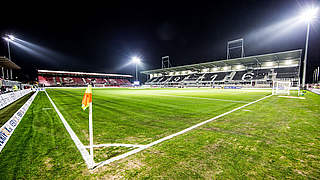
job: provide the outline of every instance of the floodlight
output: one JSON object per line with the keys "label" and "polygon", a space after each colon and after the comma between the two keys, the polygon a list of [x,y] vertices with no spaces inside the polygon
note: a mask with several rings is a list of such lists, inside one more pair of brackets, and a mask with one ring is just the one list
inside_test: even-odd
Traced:
{"label": "floodlight", "polygon": [[273,66],[275,64],[272,62],[266,62],[266,64],[265,62],[266,66]]}
{"label": "floodlight", "polygon": [[10,41],[10,39],[6,37],[3,37],[4,40],[8,42]]}
{"label": "floodlight", "polygon": [[241,69],[242,67],[242,65],[236,65],[236,69]]}
{"label": "floodlight", "polygon": [[15,36],[11,35],[7,35],[11,40],[15,40]]}
{"label": "floodlight", "polygon": [[301,13],[303,14],[300,15],[300,19],[306,22],[310,22],[314,19],[316,18],[317,14],[318,8],[316,8],[312,7],[312,8],[307,9]]}
{"label": "floodlight", "polygon": [[305,88],[306,73],[307,59],[308,49],[309,35],[310,29],[310,25],[312,21],[313,20],[317,17],[317,13],[318,9],[317,7],[312,7],[310,8],[305,10],[300,17],[300,19],[306,21],[308,25],[307,26],[306,40],[305,49],[303,65],[303,72],[302,83],[302,87]]}
{"label": "floodlight", "polygon": [[141,62],[140,58],[139,58],[135,56],[136,57],[132,57],[132,62],[137,63],[135,64],[139,64]]}
{"label": "floodlight", "polygon": [[286,60],[285,63],[287,65],[291,65],[293,63],[292,60]]}

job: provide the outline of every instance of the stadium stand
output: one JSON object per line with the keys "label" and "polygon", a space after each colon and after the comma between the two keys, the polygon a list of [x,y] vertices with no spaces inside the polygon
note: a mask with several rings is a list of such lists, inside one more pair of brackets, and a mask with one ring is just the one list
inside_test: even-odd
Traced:
{"label": "stadium stand", "polygon": [[299,79],[301,59],[301,54],[302,50],[294,50],[292,51],[280,52],[276,53],[232,59],[196,64],[167,68],[144,71],[141,73],[148,75],[148,79],[145,83],[145,85],[149,85],[155,87],[195,87],[193,86],[202,87],[209,87],[218,85],[223,86],[261,87],[270,87],[273,81],[290,81],[294,85],[299,85]]}
{"label": "stadium stand", "polygon": [[26,84],[24,84],[18,81],[16,81],[17,72],[22,68],[9,59],[3,56],[1,56],[0,59],[0,69],[1,73],[0,78],[0,94],[4,94],[14,92],[12,91],[27,89],[32,87],[32,85]]}
{"label": "stadium stand", "polygon": [[42,86],[54,86],[52,87],[61,86],[66,86],[75,87],[79,86],[79,87],[88,85],[89,84],[96,86],[103,87],[113,86],[124,87],[130,87],[131,85],[130,81],[128,80],[132,78],[132,76],[130,75],[112,74],[94,73],[76,72],[62,71],[42,70],[38,70],[38,77],[39,85]]}

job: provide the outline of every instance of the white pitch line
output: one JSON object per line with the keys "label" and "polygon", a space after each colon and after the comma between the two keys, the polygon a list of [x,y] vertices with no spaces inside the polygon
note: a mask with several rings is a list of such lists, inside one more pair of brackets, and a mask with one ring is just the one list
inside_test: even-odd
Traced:
{"label": "white pitch line", "polygon": [[91,159],[89,154],[85,147],[76,135],[65,119],[56,106],[46,91],[44,91],[46,94],[48,98],[55,110],[59,116],[66,129],[74,142],[76,146],[80,152],[84,160],[87,165],[88,168],[91,168],[93,163],[95,162],[91,162]]}
{"label": "white pitch line", "polygon": [[181,131],[158,140],[148,144],[143,147],[136,149],[120,155],[109,159],[105,161],[96,164],[98,165],[91,170],[94,170],[108,164],[115,161],[122,159],[131,155],[139,152],[148,148],[152,146],[160,143],[166,140],[170,139],[174,137],[185,133],[191,130],[210,122],[226,115],[255,103],[270,97],[273,95],[269,95],[262,98],[244,105],[227,112],[210,119],[197,124]]}
{"label": "white pitch line", "polygon": [[[97,147],[135,147],[140,148],[146,146],[144,145],[127,144],[118,144],[114,143],[116,144],[102,144],[94,145],[92,146],[96,148]],[[85,146],[86,148],[90,148],[89,146]]]}
{"label": "white pitch line", "polygon": [[233,102],[240,103],[248,103],[250,102],[244,101],[230,100],[224,99],[208,98],[195,97],[189,96],[179,96],[173,95],[157,94],[149,94],[152,95],[163,96],[174,97],[183,98],[198,99],[210,100],[217,101]]}

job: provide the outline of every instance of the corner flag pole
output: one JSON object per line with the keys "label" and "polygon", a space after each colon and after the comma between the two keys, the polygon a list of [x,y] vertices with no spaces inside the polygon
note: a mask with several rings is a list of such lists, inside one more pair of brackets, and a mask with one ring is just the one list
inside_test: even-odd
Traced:
{"label": "corner flag pole", "polygon": [[93,130],[92,115],[92,102],[90,102],[89,105],[89,133],[90,149],[90,156],[92,164],[92,168],[94,165],[93,146]]}
{"label": "corner flag pole", "polygon": [[89,168],[93,168],[94,164],[93,147],[93,130],[92,113],[92,87],[91,85],[87,85],[89,86],[87,87],[82,100],[82,109],[84,110],[89,107],[89,136],[90,146],[89,144],[90,152],[90,161],[91,167]]}

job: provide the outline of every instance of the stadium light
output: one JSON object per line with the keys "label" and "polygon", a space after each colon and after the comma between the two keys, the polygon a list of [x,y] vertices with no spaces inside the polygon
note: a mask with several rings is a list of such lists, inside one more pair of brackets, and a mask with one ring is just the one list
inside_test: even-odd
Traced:
{"label": "stadium light", "polygon": [[317,14],[318,8],[316,8],[312,7],[312,8],[307,9],[302,12],[300,16],[300,19],[304,21],[309,23],[310,22],[315,19]]}
{"label": "stadium light", "polygon": [[141,61],[142,60],[138,57],[134,56],[133,58],[132,56],[132,62],[136,63],[134,64],[139,64]]}
{"label": "stadium light", "polygon": [[13,41],[15,39],[13,35],[5,35],[7,36],[2,38],[7,42],[8,52],[8,58],[11,60],[10,43],[10,41]]}
{"label": "stadium light", "polygon": [[9,38],[10,39],[13,41],[15,40],[15,36],[11,35],[7,35]]}
{"label": "stadium light", "polygon": [[4,40],[8,42],[9,41],[11,40],[7,37],[3,37]]}
{"label": "stadium light", "polygon": [[273,66],[275,64],[272,62],[266,62],[265,65],[268,66]]}
{"label": "stadium light", "polygon": [[141,60],[139,57],[135,56],[133,57],[132,58],[132,62],[135,63],[136,67],[136,81],[138,81],[138,64],[140,64]]}
{"label": "stadium light", "polygon": [[304,61],[303,74],[302,84],[302,88],[305,88],[306,72],[307,61],[308,45],[309,37],[310,25],[313,19],[315,19],[317,17],[317,13],[318,9],[317,7],[312,7],[302,11],[304,12],[300,15],[300,19],[305,20],[303,21],[307,22],[306,42],[305,47]]}

